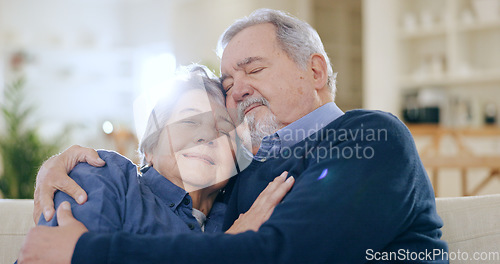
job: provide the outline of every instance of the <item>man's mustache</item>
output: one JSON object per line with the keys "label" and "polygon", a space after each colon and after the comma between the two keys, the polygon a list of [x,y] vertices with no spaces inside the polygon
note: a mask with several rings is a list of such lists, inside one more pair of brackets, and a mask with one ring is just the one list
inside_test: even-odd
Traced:
{"label": "man's mustache", "polygon": [[242,123],[244,119],[245,115],[245,110],[246,112],[247,108],[255,104],[266,106],[268,107],[269,105],[269,103],[265,98],[261,97],[253,97],[245,100],[237,104],[238,119],[239,123]]}

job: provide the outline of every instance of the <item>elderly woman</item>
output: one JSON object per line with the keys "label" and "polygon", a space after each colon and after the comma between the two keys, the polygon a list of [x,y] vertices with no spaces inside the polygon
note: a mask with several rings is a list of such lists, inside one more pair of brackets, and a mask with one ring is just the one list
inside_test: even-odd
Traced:
{"label": "elderly woman", "polygon": [[[57,207],[64,201],[70,201],[75,218],[79,220],[91,231],[106,232],[121,231],[140,234],[160,234],[168,232],[216,232],[221,230],[225,205],[222,201],[223,189],[230,177],[236,173],[235,159],[236,141],[235,128],[224,106],[224,98],[218,82],[206,69],[200,66],[192,66],[186,77],[178,79],[169,86],[168,95],[160,99],[150,114],[144,135],[139,145],[139,150],[143,165],[139,174],[137,167],[131,161],[115,152],[100,150],[99,155],[107,164],[102,167],[95,167],[82,162],[74,168],[69,175],[88,193],[88,202],[79,206],[74,199],[62,192],[56,192],[54,200]],[[256,228],[269,217],[250,210],[247,222],[239,221],[228,231],[234,233]],[[39,221],[40,225],[57,226],[57,217],[52,218],[48,223],[42,215]],[[285,172],[278,180],[288,191],[291,185],[284,183]],[[281,200],[281,196],[274,202],[264,198],[255,203],[276,203]]]}

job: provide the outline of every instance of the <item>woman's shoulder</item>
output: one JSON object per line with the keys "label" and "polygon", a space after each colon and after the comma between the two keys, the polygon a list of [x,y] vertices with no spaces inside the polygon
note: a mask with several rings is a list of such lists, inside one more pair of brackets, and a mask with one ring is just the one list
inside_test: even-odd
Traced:
{"label": "woman's shoulder", "polygon": [[116,185],[112,188],[120,187],[127,188],[131,185],[136,185],[138,173],[137,167],[131,160],[120,154],[114,151],[106,150],[98,150],[99,157],[105,161],[105,165],[101,167],[95,167],[86,163],[80,163],[71,171],[70,176],[76,181],[85,185],[105,184],[107,186]]}
{"label": "woman's shoulder", "polygon": [[97,152],[101,158],[102,159],[107,162],[106,163],[106,164],[111,163],[115,165],[128,166],[135,166],[135,165],[131,160],[115,151],[111,150],[98,149]]}

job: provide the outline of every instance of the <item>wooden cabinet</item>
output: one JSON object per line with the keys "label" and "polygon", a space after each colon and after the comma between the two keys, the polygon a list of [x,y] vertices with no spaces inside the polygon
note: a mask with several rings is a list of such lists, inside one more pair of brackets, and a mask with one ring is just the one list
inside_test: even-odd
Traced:
{"label": "wooden cabinet", "polygon": [[[450,187],[451,183],[440,180],[442,173],[446,170],[455,170],[460,175],[454,179],[459,181],[460,190],[454,190],[455,193],[464,196],[491,193],[491,189],[486,191],[486,187],[493,186],[498,186],[498,180],[500,180],[500,128],[496,126],[488,126],[477,128],[448,128],[436,125],[409,125],[409,129],[416,140],[421,159],[430,176],[435,192],[436,196],[440,196],[443,190]],[[477,173],[476,169],[483,169],[484,173]],[[498,190],[492,192],[498,194]]]}

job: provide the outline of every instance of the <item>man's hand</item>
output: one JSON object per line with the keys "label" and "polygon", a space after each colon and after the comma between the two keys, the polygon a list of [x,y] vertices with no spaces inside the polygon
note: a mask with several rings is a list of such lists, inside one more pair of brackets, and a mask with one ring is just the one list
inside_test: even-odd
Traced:
{"label": "man's hand", "polygon": [[40,169],[37,175],[36,182],[36,186],[34,196],[34,208],[33,217],[36,225],[43,209],[44,216],[47,222],[52,218],[55,211],[53,202],[54,194],[58,189],[74,198],[80,204],[86,203],[87,197],[87,193],[67,175],[79,162],[86,162],[95,167],[102,167],[105,163],[94,149],[86,148],[75,145],[69,148],[62,153],[52,157],[45,162]]}
{"label": "man's hand", "polygon": [[42,263],[67,264],[71,263],[71,259],[77,242],[81,235],[89,230],[80,222],[75,219],[72,214],[70,204],[67,202],[62,202],[57,211],[57,218],[59,226],[57,227],[38,226],[30,230],[26,237],[19,256],[18,263]]}
{"label": "man's hand", "polygon": [[291,175],[287,180],[286,177],[288,173],[285,171],[271,182],[268,185],[261,193],[248,211],[240,216],[226,232],[229,234],[236,234],[251,230],[257,231],[264,222],[268,220],[275,208],[289,191],[294,183],[294,179]]}

